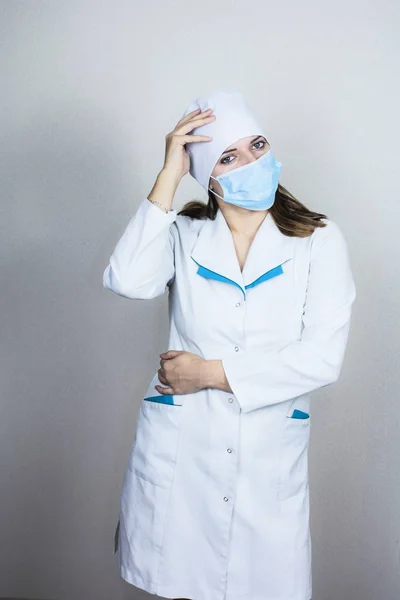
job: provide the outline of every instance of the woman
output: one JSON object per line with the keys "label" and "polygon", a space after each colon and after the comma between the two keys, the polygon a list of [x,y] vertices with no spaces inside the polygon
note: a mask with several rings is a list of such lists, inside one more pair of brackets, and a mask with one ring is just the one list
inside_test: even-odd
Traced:
{"label": "woman", "polygon": [[[124,480],[115,542],[122,578],[134,585],[161,597],[200,600],[310,600],[312,596],[308,472],[308,449],[310,430],[310,392],[338,380],[348,336],[355,291],[346,242],[337,224],[322,214],[310,211],[277,183],[282,165],[275,159],[268,139],[239,92],[220,90],[199,98],[189,106],[173,131],[166,136],[165,163],[148,197],[142,201],[116,246],[104,273],[103,286],[126,298],[151,299],[169,290],[169,350],[161,355],[160,365],[141,400],[136,433]],[[180,180],[189,171],[208,192],[209,204],[193,201],[177,214],[171,205]]]}

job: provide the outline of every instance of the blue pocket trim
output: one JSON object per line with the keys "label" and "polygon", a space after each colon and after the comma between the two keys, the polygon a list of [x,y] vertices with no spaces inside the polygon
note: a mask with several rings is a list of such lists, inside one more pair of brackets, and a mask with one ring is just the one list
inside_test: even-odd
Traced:
{"label": "blue pocket trim", "polygon": [[172,405],[181,406],[181,404],[176,404],[174,401],[174,396],[172,395],[159,395],[161,396],[156,396],[146,397],[142,400],[156,402],[164,404]]}
{"label": "blue pocket trim", "polygon": [[293,412],[292,416],[289,418],[305,419],[309,418],[309,414],[305,412],[298,409],[295,409]]}

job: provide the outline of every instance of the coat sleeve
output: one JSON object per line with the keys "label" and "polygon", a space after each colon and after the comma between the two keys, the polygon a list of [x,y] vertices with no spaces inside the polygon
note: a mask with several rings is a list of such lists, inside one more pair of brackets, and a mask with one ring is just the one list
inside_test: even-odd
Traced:
{"label": "coat sleeve", "polygon": [[146,198],[142,201],[115,247],[103,275],[103,286],[117,294],[132,299],[150,299],[163,294],[166,290],[166,286],[171,284],[175,275],[174,254],[174,236],[172,230],[172,223],[176,221],[177,215],[175,209],[165,213]]}
{"label": "coat sleeve", "polygon": [[[232,390],[243,412],[247,412],[265,406],[285,401],[329,384],[338,379],[343,361],[349,332],[352,306],[356,296],[356,290],[350,266],[347,244],[337,224],[329,220],[328,227],[316,230],[311,248],[307,288],[302,317],[302,331],[300,339],[289,343],[280,349],[258,353],[244,352],[222,360],[226,376]],[[323,232],[329,227],[330,233]]]}

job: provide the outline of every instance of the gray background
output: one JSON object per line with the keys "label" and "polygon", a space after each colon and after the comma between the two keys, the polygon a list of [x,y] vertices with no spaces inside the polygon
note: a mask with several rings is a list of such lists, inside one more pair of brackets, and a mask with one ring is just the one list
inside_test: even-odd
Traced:
{"label": "gray background", "polygon": [[[102,287],[102,275],[114,247],[141,199],[147,196],[163,163],[165,137],[194,97],[223,86],[243,90],[269,133],[276,157],[283,163],[281,182],[306,205],[338,222],[348,242],[358,292],[344,367],[339,382],[313,393],[313,426],[309,457],[313,547],[314,600],[396,600],[400,597],[399,324],[399,75],[399,3],[395,1],[250,1],[67,1],[4,1],[0,3],[1,213],[0,498],[0,596],[85,600],[112,600],[147,596],[120,578],[112,548],[123,475],[131,446],[140,399],[167,343],[167,295],[146,302],[118,297]],[[207,199],[204,191],[188,174],[178,188],[174,208],[193,198]]]}

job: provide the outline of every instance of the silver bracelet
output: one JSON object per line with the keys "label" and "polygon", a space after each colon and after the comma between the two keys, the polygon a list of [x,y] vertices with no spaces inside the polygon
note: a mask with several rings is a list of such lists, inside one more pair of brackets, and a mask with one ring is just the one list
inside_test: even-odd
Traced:
{"label": "silver bracelet", "polygon": [[158,202],[154,200],[152,200],[148,198],[147,198],[148,200],[154,204],[155,204],[161,207],[166,213],[170,212],[165,206]]}

